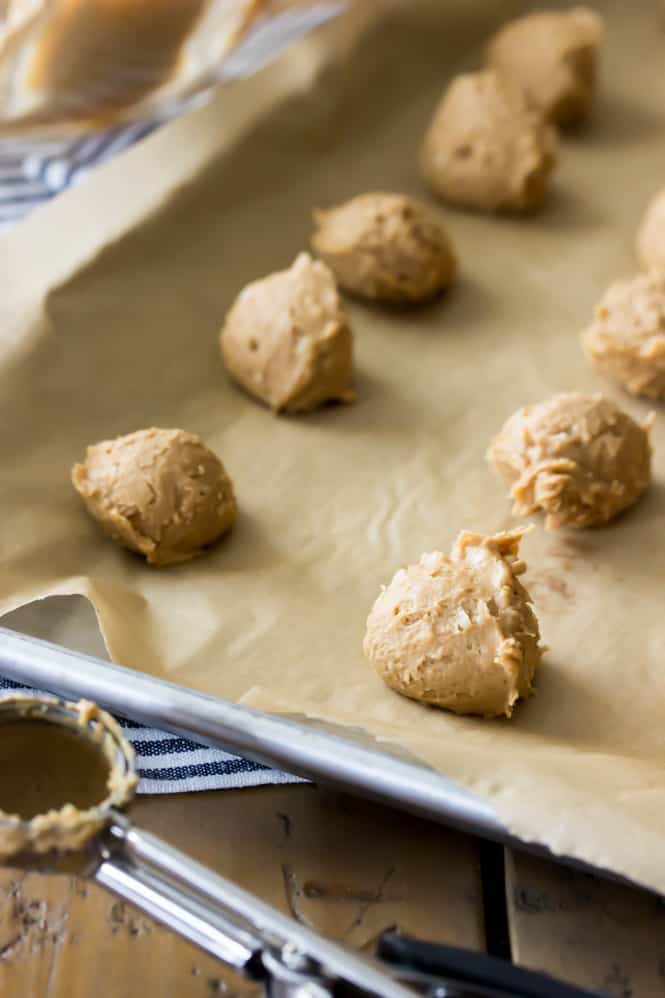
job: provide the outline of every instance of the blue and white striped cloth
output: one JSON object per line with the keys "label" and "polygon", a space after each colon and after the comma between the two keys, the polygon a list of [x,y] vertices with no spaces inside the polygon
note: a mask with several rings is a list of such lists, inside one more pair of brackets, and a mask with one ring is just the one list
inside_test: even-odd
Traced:
{"label": "blue and white striped cloth", "polygon": [[[155,130],[166,120],[166,117],[119,127],[84,137],[65,145],[58,143],[21,144],[5,140],[0,143],[0,229],[5,229],[14,224],[32,209],[68,187],[83,180],[100,163],[109,159]],[[140,777],[139,793],[158,794],[298,782],[298,778],[226,752],[206,747],[171,734],[144,727],[130,721],[118,719],[135,749]],[[276,56],[292,41],[340,13],[343,3],[338,2],[321,2],[310,8],[290,11],[258,23],[223,66],[219,78],[228,79],[249,75]],[[24,688],[9,680],[0,678],[0,693]]]}
{"label": "blue and white striped cloth", "polygon": [[[301,782],[299,778],[224,751],[207,747],[170,733],[150,728],[122,718],[117,718],[125,734],[135,749],[140,779],[138,792],[148,794],[178,793],[217,789],[234,789],[263,785]],[[0,696],[15,692],[37,692],[7,679],[0,678]]]}

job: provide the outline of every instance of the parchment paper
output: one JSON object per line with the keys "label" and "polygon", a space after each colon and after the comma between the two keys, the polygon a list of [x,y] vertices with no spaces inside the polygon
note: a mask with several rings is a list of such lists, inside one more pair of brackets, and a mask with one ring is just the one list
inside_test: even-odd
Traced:
{"label": "parchment paper", "polygon": [[[511,722],[464,719],[419,706],[388,691],[361,657],[365,617],[381,583],[427,549],[447,548],[461,527],[493,532],[512,524],[507,497],[483,461],[488,440],[515,407],[564,389],[604,390],[641,419],[649,407],[624,397],[586,368],[577,338],[607,282],[636,270],[632,239],[645,202],[665,180],[665,43],[656,2],[607,3],[608,31],[601,93],[592,127],[564,142],[553,196],[543,214],[528,220],[495,220],[441,210],[462,260],[460,286],[437,304],[412,314],[348,304],[356,336],[359,402],[299,418],[276,418],[229,384],[219,359],[216,334],[226,309],[245,282],[288,264],[308,240],[310,210],[372,187],[422,193],[415,162],[420,136],[449,74],[478,60],[481,41],[517,6],[497,0],[470,3],[412,2],[368,27],[353,48],[359,17],[371,22],[369,4],[254,79],[223,91],[215,103],[164,130],[34,216],[0,242],[2,569],[0,597],[3,612],[47,594],[82,593],[94,604],[110,653],[118,661],[213,694],[259,706],[357,726],[410,752],[486,798],[514,832],[665,891],[665,415],[659,411],[654,429],[655,483],[641,505],[607,530],[546,535],[540,523],[524,545],[530,587],[549,651],[540,673],[537,697],[520,706]],[[91,441],[155,424],[197,431],[223,458],[237,486],[241,515],[229,539],[193,564],[158,571],[103,539],[69,484],[69,468]]]}

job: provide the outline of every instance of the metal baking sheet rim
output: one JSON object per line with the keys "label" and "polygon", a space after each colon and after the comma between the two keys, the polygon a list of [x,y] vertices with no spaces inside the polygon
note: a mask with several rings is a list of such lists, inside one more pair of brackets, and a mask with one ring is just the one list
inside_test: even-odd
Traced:
{"label": "metal baking sheet rim", "polygon": [[507,829],[489,805],[434,770],[364,746],[346,738],[276,715],[270,715],[214,697],[2,627],[0,627],[0,673],[14,681],[52,691],[64,697],[91,699],[103,707],[129,719],[198,740],[203,744],[236,752],[254,760],[356,794],[368,795],[372,798],[463,831],[521,849],[615,881],[631,883],[611,871],[586,864],[567,856],[555,855],[544,846],[518,838]]}

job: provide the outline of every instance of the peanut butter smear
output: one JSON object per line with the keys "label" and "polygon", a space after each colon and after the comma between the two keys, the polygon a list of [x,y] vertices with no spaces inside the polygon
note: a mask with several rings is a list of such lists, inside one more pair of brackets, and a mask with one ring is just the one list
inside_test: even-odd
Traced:
{"label": "peanut butter smear", "polygon": [[43,137],[44,130],[79,131],[88,127],[108,127],[115,121],[129,117],[141,120],[159,107],[170,107],[180,98],[208,88],[215,72],[265,6],[264,0],[239,0],[233,3],[220,3],[215,0],[12,0],[0,4],[0,132],[34,129]]}
{"label": "peanut butter smear", "polygon": [[24,82],[27,93],[34,94],[33,103],[46,92],[58,103],[83,104],[86,111],[98,111],[130,105],[143,97],[160,81],[167,82],[176,69],[182,48],[205,7],[203,0],[181,0],[177,3],[140,4],[119,0],[110,1],[74,2],[54,4],[49,27],[31,51]]}

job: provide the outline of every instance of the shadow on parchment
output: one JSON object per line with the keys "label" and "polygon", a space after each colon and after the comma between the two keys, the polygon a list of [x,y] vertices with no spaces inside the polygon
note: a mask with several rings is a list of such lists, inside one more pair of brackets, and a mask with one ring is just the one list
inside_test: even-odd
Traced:
{"label": "shadow on parchment", "polygon": [[[240,504],[236,520],[230,531],[216,542],[209,546],[198,559],[167,567],[169,576],[178,574],[181,569],[189,574],[193,569],[204,575],[212,575],[250,572],[271,567],[284,561],[284,554],[269,541],[269,533],[262,525],[258,518],[247,513]],[[140,559],[129,552],[127,557]]]}
{"label": "shadow on parchment", "polygon": [[[639,704],[631,716],[627,715],[626,704],[621,690],[613,690],[611,683],[599,690],[599,683],[588,678],[581,662],[567,665],[558,659],[554,651],[548,651],[539,667],[536,679],[536,694],[526,701],[518,704],[510,724],[522,738],[553,746],[559,743],[567,752],[572,747],[579,751],[651,761],[654,753],[643,741],[645,711],[648,707],[647,702]],[[602,663],[589,663],[589,672],[597,670]]]}
{"label": "shadow on parchment", "polygon": [[609,92],[602,87],[596,98],[592,119],[586,124],[566,134],[566,138],[573,142],[579,141],[589,142],[597,145],[620,146],[643,142],[656,134],[662,134],[665,124],[665,107],[661,113],[654,112],[641,102],[621,92]]}
{"label": "shadow on parchment", "polygon": [[573,229],[580,229],[585,231],[607,224],[609,216],[597,210],[597,206],[592,204],[575,190],[571,185],[566,185],[555,179],[549,192],[545,203],[539,212],[528,217],[526,221],[532,225],[539,224],[551,230],[556,229],[568,230]]}
{"label": "shadow on parchment", "polygon": [[423,331],[428,334],[449,336],[461,333],[465,336],[472,335],[472,325],[496,314],[497,303],[486,287],[463,270],[457,277],[453,285],[424,302],[416,304],[385,303],[365,300],[357,296],[344,293],[344,297],[353,310],[368,314],[373,321],[379,321],[384,318],[387,326],[398,326],[404,323],[404,328],[389,329],[387,333],[414,338],[415,334]]}
{"label": "shadow on parchment", "polygon": [[[604,526],[583,530],[561,530],[550,534],[551,544],[548,554],[560,563],[563,571],[574,572],[576,562],[582,562],[597,571],[610,563],[623,581],[629,584],[631,575],[637,580],[647,573],[656,576],[665,557],[665,482],[659,479],[653,482],[640,500],[610,523]],[[636,527],[647,530],[648,537],[640,537],[639,550],[649,554],[639,558],[629,533]]]}

